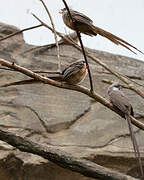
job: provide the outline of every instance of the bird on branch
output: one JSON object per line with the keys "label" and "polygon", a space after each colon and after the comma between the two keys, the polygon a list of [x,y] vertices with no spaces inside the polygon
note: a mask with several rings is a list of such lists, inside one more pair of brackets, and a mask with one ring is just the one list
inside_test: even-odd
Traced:
{"label": "bird on branch", "polygon": [[[71,64],[64,69],[61,74],[53,76],[47,77],[49,78],[56,81],[62,82],[66,82],[68,84],[75,85],[81,83],[85,78],[87,74],[87,71],[88,67],[87,67],[85,62],[82,58],[81,60],[79,60]],[[29,79],[29,80],[18,81],[16,82],[5,84],[1,86],[0,87],[6,87],[16,85],[34,84],[39,83],[44,83],[41,81],[33,79]]]}
{"label": "bird on branch", "polygon": [[130,104],[128,99],[124,95],[121,91],[120,91],[122,87],[120,86],[118,82],[114,82],[108,89],[108,93],[110,100],[113,105],[114,106],[121,112],[122,112],[123,115],[127,121],[130,133],[131,139],[133,144],[134,152],[135,150],[135,155],[138,161],[139,169],[140,167],[141,176],[144,177],[144,175],[142,163],[140,155],[139,149],[135,135],[133,129],[131,121],[131,116],[134,116],[134,113],[132,105]]}
{"label": "bird on branch", "polygon": [[[130,48],[132,48],[143,54],[144,54],[144,53],[129,43],[113,34],[98,27],[93,25],[93,21],[90,18],[83,14],[79,12],[72,10],[74,9],[69,9],[70,11],[68,12],[66,8],[63,8],[58,12],[62,14],[63,20],[66,26],[67,26],[71,29],[90,36],[94,36],[99,35],[104,37],[108,39],[112,42],[117,45],[120,45],[126,48],[135,54],[137,54]],[[70,12],[70,14],[68,13]],[[71,16],[69,15],[71,14]]]}

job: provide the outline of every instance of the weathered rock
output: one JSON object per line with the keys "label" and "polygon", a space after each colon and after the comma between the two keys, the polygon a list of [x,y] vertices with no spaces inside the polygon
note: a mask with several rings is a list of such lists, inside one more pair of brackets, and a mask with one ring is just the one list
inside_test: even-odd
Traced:
{"label": "weathered rock", "polygon": [[[87,158],[104,166],[121,171],[121,172],[133,174],[133,169],[137,166],[135,160],[132,146],[128,131],[127,123],[113,112],[85,95],[80,93],[58,88],[43,84],[35,85],[23,85],[4,88],[0,88],[0,126],[6,130],[30,139],[41,144],[53,146],[73,154],[75,156]],[[7,180],[23,179],[30,180],[36,179],[40,180],[51,179],[63,180],[72,179],[86,180],[91,179],[61,168],[37,156],[17,151],[12,147],[1,141],[0,146],[1,153],[0,164],[0,180]],[[55,47],[42,52],[37,50],[32,51],[28,53],[22,53],[32,47],[24,42],[22,33],[16,36],[1,42],[0,47],[0,57],[33,70],[48,71],[57,71],[57,59]],[[124,74],[138,79],[142,84],[144,77],[144,63],[134,59],[118,55],[113,55],[109,53],[89,49],[93,54],[114,69]],[[115,77],[107,73],[107,71],[89,59],[93,75],[94,87],[97,92],[107,98],[107,85],[102,83],[101,79],[105,78],[110,79],[115,79]],[[68,45],[60,45],[60,52],[62,63],[62,67],[82,57],[82,54],[76,49]],[[8,71],[0,69],[0,85],[11,82],[26,79],[26,76],[14,71]],[[124,90],[130,99],[134,107],[137,116],[143,121],[143,108],[144,103],[143,99],[139,97],[130,91]],[[4,24],[0,24],[0,36],[2,37],[18,30],[17,28]],[[136,135],[139,141],[141,152],[144,152],[143,132],[135,128]],[[83,83],[83,85],[89,87],[88,76]]]}

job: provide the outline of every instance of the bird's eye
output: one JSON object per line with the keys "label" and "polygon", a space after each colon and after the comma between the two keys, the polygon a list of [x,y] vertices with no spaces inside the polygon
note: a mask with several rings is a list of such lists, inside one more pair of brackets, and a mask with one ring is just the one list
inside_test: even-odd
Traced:
{"label": "bird's eye", "polygon": [[122,88],[121,85],[117,85],[117,88],[120,89]]}

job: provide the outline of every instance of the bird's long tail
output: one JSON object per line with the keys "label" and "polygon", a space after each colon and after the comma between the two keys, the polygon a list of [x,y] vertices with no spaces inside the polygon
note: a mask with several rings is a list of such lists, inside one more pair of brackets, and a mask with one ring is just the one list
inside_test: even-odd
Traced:
{"label": "bird's long tail", "polygon": [[125,115],[126,120],[127,120],[130,133],[131,138],[133,145],[134,150],[136,158],[137,158],[139,167],[140,168],[141,176],[142,177],[144,178],[144,174],[143,170],[142,163],[140,155],[139,149],[136,138],[134,134],[133,128],[131,123],[131,119],[130,115]]}
{"label": "bird's long tail", "polygon": [[[18,81],[10,83],[5,84],[1,86],[0,87],[4,87],[13,86],[22,85],[35,84],[43,83],[43,82],[38,80],[32,79],[27,79],[29,80]],[[62,77],[60,76],[55,76],[51,77],[47,77],[53,80],[60,81],[62,81]]]}
{"label": "bird's long tail", "polygon": [[93,31],[96,31],[94,32],[108,39],[117,45],[120,45],[126,48],[135,54],[137,54],[130,48],[132,48],[141,53],[144,55],[144,53],[138,49],[137,48],[126,41],[111,33],[100,28],[96,26],[93,26]]}

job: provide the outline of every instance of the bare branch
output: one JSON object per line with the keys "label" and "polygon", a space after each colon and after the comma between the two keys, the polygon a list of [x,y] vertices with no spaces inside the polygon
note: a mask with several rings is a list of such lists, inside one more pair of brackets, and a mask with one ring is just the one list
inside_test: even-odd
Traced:
{"label": "bare branch", "polygon": [[[129,79],[129,81],[133,82],[133,83],[138,85],[144,87],[144,85],[136,81],[134,81],[136,80],[142,80],[142,77],[133,75],[126,75],[119,73],[120,75],[128,79]],[[112,74],[110,72],[102,71],[96,71],[97,73],[102,74]],[[133,79],[134,79],[136,79],[134,80]]]}
{"label": "bare branch", "polygon": [[55,25],[54,25],[52,17],[46,5],[43,0],[40,0],[44,7],[50,19],[50,20],[54,33],[55,42],[56,42],[57,51],[58,65],[58,71],[61,72],[61,64],[60,55],[59,46],[57,38],[56,30],[55,29]]}
{"label": "bare branch", "polygon": [[27,28],[23,29],[19,31],[17,31],[13,33],[2,38],[0,40],[1,41],[5,40],[11,37],[21,33],[25,31],[26,31],[37,28],[43,26],[42,24],[34,26]]}
{"label": "bare branch", "polygon": [[[100,80],[105,83],[110,84],[110,85],[113,84],[114,81],[113,80],[105,79]],[[121,87],[129,89],[131,88],[127,85],[123,84],[122,84],[119,83]]]}
{"label": "bare branch", "polygon": [[[107,100],[95,92],[92,92],[88,89],[82,86],[74,85],[69,85],[65,83],[55,81],[37,74],[32,71],[20,66],[15,64],[16,63],[11,63],[3,59],[0,59],[0,65],[3,66],[10,68],[11,68],[20,72],[32,78],[42,82],[42,83],[49,84],[56,87],[68,89],[80,92],[85,94],[92,98],[96,101],[102,104],[113,111],[120,115],[120,116],[124,118],[122,113],[116,108]],[[143,130],[144,130],[144,124],[137,120],[133,117],[132,118],[132,123],[139,128]]]}

